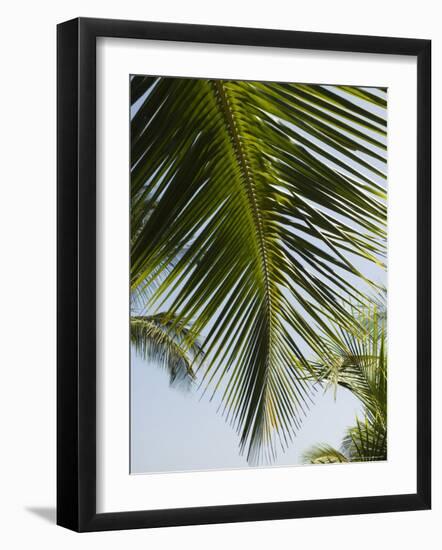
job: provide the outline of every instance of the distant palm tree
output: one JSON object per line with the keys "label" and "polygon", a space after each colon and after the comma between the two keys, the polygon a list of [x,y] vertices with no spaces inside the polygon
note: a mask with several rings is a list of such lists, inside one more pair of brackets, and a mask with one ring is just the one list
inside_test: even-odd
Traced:
{"label": "distant palm tree", "polygon": [[196,340],[189,348],[182,343],[189,335],[189,329],[185,328],[169,330],[172,323],[165,312],[153,315],[137,316],[131,316],[131,342],[144,359],[160,365],[168,371],[171,386],[178,386],[185,389],[190,389],[195,380],[194,365],[195,358],[200,355],[202,351]]}
{"label": "distant palm tree", "polygon": [[[386,99],[384,90],[368,90],[356,87],[135,76],[131,81],[132,118],[131,123],[131,291],[149,293],[144,309],[151,314],[162,313],[161,331],[165,326],[185,354],[196,350],[195,361],[201,357],[194,346],[198,336],[206,356],[199,367],[201,384],[222,399],[224,414],[240,433],[240,448],[252,463],[274,460],[278,448],[287,448],[311,400],[311,387],[305,377],[311,368],[306,354],[323,350],[322,333],[330,334],[333,323],[351,331],[359,324],[345,306],[345,302],[364,303],[363,283],[370,284],[357,266],[356,257],[382,266],[385,253],[386,195],[384,187],[385,173]],[[146,345],[138,330],[135,345]]]}
{"label": "distant palm tree", "polygon": [[[131,288],[131,305],[130,336],[131,342],[138,354],[145,360],[151,363],[159,365],[168,372],[170,385],[187,391],[193,387],[196,379],[194,370],[196,366],[204,357],[204,353],[198,341],[197,335],[192,335],[189,327],[178,321],[174,322],[169,313],[160,312],[149,315],[145,314],[145,305],[149,300],[150,294],[155,291],[155,285]],[[192,341],[190,345],[184,343],[188,341]]]}
{"label": "distant palm tree", "polygon": [[306,463],[325,463],[387,460],[387,370],[385,309],[378,310],[378,306],[374,305],[369,307],[360,317],[361,330],[354,334],[341,329],[336,331],[335,339],[325,338],[324,342],[328,349],[327,358],[313,365],[319,382],[335,388],[339,385],[352,392],[360,401],[364,408],[364,415],[362,419],[357,418],[355,426],[349,428],[339,450],[325,444],[317,445],[306,452],[303,458]]}

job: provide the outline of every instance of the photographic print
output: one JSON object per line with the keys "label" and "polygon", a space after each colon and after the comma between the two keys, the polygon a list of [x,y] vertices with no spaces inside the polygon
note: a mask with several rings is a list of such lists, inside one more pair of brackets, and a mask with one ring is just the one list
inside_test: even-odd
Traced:
{"label": "photographic print", "polygon": [[377,461],[387,460],[387,89],[333,84],[223,80],[134,75],[130,77],[130,349],[130,468],[132,474]]}

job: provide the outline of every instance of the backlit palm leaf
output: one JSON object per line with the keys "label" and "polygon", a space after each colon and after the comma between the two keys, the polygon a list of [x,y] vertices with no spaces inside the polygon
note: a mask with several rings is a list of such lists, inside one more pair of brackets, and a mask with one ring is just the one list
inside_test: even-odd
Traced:
{"label": "backlit palm leaf", "polygon": [[350,461],[344,454],[339,451],[328,445],[319,445],[312,448],[307,452],[303,456],[303,462],[307,463],[316,464],[346,463]]}
{"label": "backlit palm leaf", "polygon": [[[355,332],[349,332],[337,328],[335,337],[331,340],[324,336],[324,344],[328,349],[325,361],[320,360],[313,365],[316,379],[321,383],[326,383],[332,386],[340,385],[353,393],[360,401],[364,408],[364,419],[356,419],[356,425],[348,429],[339,452],[350,461],[367,461],[386,460],[387,456],[387,368],[386,345],[386,319],[385,306],[371,305],[359,314],[360,328]],[[321,445],[308,451],[304,456],[304,462],[318,463],[318,456],[322,455],[320,449],[328,448],[331,456],[333,454],[328,446]]]}
{"label": "backlit palm leaf", "polygon": [[[145,77],[132,77],[131,157],[132,289],[157,285],[148,306],[154,311],[164,307],[169,313],[170,324],[192,325],[192,335],[200,334],[206,356],[202,377],[204,386],[221,395],[227,417],[241,434],[241,449],[247,451],[249,461],[273,460],[278,444],[285,449],[310,401],[310,386],[304,379],[309,366],[305,350],[322,350],[320,330],[328,334],[331,321],[349,329],[356,324],[344,303],[351,298],[356,304],[362,299],[361,285],[354,282],[364,279],[353,258],[381,264],[385,253],[385,185],[385,94],[350,88],[272,83]],[[186,339],[186,346],[193,346],[193,336]],[[339,291],[344,300],[335,299]],[[375,108],[365,108],[370,101]]]}
{"label": "backlit palm leaf", "polygon": [[323,341],[325,353],[317,361],[312,364],[315,375],[319,381],[324,381],[331,385],[339,385],[351,391],[363,404],[368,414],[375,418],[379,417],[379,421],[386,419],[387,385],[386,330],[386,319],[385,306],[372,305],[365,306],[360,313],[354,313],[359,322],[359,327],[352,331],[345,330],[339,327],[334,329],[333,337],[323,335]]}

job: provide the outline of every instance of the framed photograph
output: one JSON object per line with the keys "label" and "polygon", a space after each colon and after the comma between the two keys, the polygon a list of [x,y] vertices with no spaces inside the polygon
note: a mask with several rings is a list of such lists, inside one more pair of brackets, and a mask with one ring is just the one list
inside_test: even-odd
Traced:
{"label": "framed photograph", "polygon": [[57,523],[76,532],[429,509],[430,492],[430,40],[80,18],[58,25],[58,432]]}

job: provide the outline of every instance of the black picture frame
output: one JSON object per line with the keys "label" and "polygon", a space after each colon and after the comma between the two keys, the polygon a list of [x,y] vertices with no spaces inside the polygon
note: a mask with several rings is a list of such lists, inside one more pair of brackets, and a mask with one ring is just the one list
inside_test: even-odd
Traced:
{"label": "black picture frame", "polygon": [[[430,277],[430,255],[431,71],[431,40],[348,35],[150,22],[79,18],[57,25],[58,58],[57,63],[58,212],[57,311],[57,524],[79,532],[139,528],[372,513],[429,509],[431,505],[431,470]],[[220,44],[293,48],[330,51],[405,55],[417,57],[417,331],[417,489],[416,493],[366,497],[201,507],[109,513],[96,513],[96,181],[96,37],[110,37]]]}

